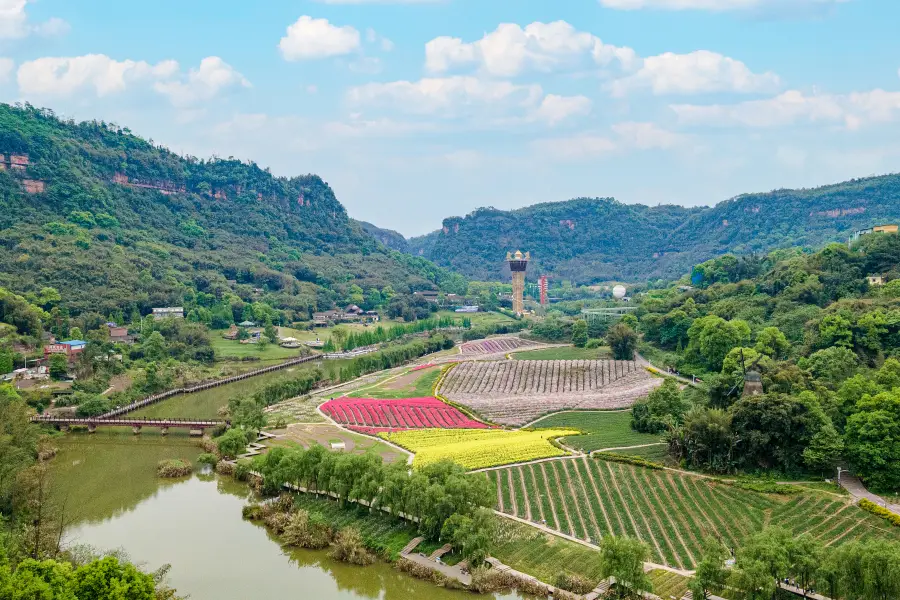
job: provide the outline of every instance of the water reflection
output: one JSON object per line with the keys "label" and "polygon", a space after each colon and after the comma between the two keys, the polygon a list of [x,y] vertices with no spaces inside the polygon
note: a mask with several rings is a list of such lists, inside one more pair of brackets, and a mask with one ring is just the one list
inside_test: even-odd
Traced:
{"label": "water reflection", "polygon": [[242,600],[254,598],[296,596],[319,600],[369,599],[402,600],[421,598],[431,600],[462,600],[488,597],[444,589],[409,577],[382,563],[360,568],[331,560],[326,553],[284,549],[266,529],[241,519],[241,510],[251,494],[245,485],[205,472],[186,479],[162,483],[154,477],[157,460],[174,457],[195,458],[199,451],[188,439],[161,440],[100,433],[93,437],[79,436],[59,440],[60,452],[54,464],[55,477],[82,510],[68,537],[68,543],[88,544],[100,549],[123,548],[132,559],[150,569],[171,563],[170,584],[194,600]]}

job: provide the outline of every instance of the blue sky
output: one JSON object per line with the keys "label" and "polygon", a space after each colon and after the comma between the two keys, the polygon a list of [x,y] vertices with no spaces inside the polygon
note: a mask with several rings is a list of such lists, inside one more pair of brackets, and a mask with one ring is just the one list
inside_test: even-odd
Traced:
{"label": "blue sky", "polygon": [[331,184],[351,215],[413,236],[439,228],[444,217],[465,214],[482,205],[509,208],[582,196],[613,196],[625,203],[709,205],[741,193],[785,187],[807,187],[900,170],[900,3],[889,0],[272,0],[254,3],[231,1],[0,0],[0,101],[27,101],[78,119],[101,119],[119,123],[180,153],[248,158],[282,176],[315,172]]}

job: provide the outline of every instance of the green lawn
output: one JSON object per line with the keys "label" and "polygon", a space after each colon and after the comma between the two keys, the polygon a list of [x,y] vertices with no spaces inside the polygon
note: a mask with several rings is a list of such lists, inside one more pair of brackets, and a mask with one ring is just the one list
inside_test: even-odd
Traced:
{"label": "green lawn", "polygon": [[552,585],[556,580],[557,575],[564,573],[576,574],[596,583],[602,579],[599,561],[599,552],[585,546],[543,533],[533,528],[505,519],[500,519],[500,531],[491,554],[505,564],[516,570],[532,575],[543,581]]}
{"label": "green lawn", "polygon": [[262,360],[267,360],[288,359],[300,356],[300,350],[283,348],[276,344],[267,344],[264,349],[260,349],[260,345],[256,344],[242,344],[236,340],[228,340],[223,338],[220,331],[212,334],[211,344],[216,353],[217,358],[223,359],[227,359],[251,357],[258,357]]}
{"label": "green lawn", "polygon": [[153,418],[188,418],[209,419],[218,418],[217,412],[219,408],[227,405],[230,398],[237,396],[250,396],[267,384],[284,378],[295,377],[304,366],[295,366],[205,390],[192,394],[181,394],[143,408],[130,414],[129,416]]}
{"label": "green lawn", "polygon": [[566,346],[557,348],[549,348],[518,352],[511,355],[515,360],[591,360],[606,359],[611,356],[609,347],[603,347],[591,349],[583,348],[579,348],[572,346]]}
{"label": "green lawn", "polygon": [[[432,396],[432,390],[442,371],[441,367],[434,367],[429,369],[423,369],[415,372],[411,371],[395,379],[380,383],[372,387],[365,387],[347,394],[348,397],[359,398],[394,399],[428,397]],[[404,382],[413,376],[415,380]]]}
{"label": "green lawn", "polygon": [[608,448],[616,448],[661,442],[661,436],[636,432],[631,427],[631,411],[601,411],[555,413],[533,424],[534,428],[571,428],[584,432],[584,435],[567,437],[563,440],[566,445],[588,452]]}

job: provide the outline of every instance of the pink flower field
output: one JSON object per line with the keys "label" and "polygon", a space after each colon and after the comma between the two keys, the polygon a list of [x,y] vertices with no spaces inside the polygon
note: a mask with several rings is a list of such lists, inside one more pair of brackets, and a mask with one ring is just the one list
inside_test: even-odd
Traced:
{"label": "pink flower field", "polygon": [[471,419],[457,409],[433,397],[389,400],[348,398],[344,397],[324,403],[320,409],[336,422],[359,432],[369,434],[416,429],[436,428],[445,429],[478,429],[489,428],[485,424]]}

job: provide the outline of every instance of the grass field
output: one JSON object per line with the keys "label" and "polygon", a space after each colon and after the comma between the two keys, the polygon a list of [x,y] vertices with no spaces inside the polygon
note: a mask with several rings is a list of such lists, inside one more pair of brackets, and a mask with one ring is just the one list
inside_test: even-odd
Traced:
{"label": "grass field", "polygon": [[681,568],[692,568],[702,554],[701,543],[706,536],[717,536],[729,547],[739,547],[744,540],[767,524],[783,526],[797,534],[808,533],[829,546],[864,537],[874,537],[900,540],[900,529],[887,527],[883,521],[850,504],[848,500],[812,491],[787,497],[758,494],[697,477],[584,458],[553,461],[492,471],[488,475],[498,484],[498,510],[535,522],[545,521],[548,527],[585,540],[599,540],[605,534],[626,535],[644,540],[651,546],[651,561]]}
{"label": "grass field", "polygon": [[441,373],[441,366],[417,371],[410,371],[396,378],[380,382],[374,386],[361,388],[348,394],[347,397],[356,398],[393,399],[428,397],[433,395],[433,387]]}
{"label": "grass field", "polygon": [[552,584],[560,573],[569,573],[579,575],[591,581],[599,582],[601,578],[598,552],[592,549],[539,531],[533,528],[505,519],[500,519],[500,528],[491,554],[505,564],[515,569],[532,575],[545,582]]}
{"label": "grass field", "polygon": [[530,425],[534,428],[566,428],[580,431],[584,434],[564,438],[563,442],[567,445],[586,452],[609,448],[617,448],[661,442],[661,436],[636,432],[631,427],[631,411],[578,411],[553,414]]}
{"label": "grass field", "polygon": [[470,319],[473,327],[502,323],[509,323],[514,322],[514,319],[500,313],[492,312],[466,313],[467,314],[457,313],[453,311],[444,310],[437,313],[438,316],[455,318],[460,319],[466,318]]}
{"label": "grass field", "polygon": [[611,355],[609,347],[603,347],[591,349],[583,348],[579,348],[572,346],[565,346],[557,348],[549,348],[518,352],[512,354],[512,358],[518,360],[594,360],[610,358]]}
{"label": "grass field", "polygon": [[510,431],[494,429],[424,429],[379,434],[386,439],[416,454],[413,465],[419,467],[444,459],[450,459],[468,469],[477,469],[564,455],[567,453],[553,445],[547,440],[567,434],[568,430]]}
{"label": "grass field", "polygon": [[295,366],[261,375],[218,387],[212,388],[192,394],[181,394],[152,405],[143,408],[130,414],[129,416],[153,418],[201,418],[205,419],[216,418],[218,409],[228,404],[229,399],[235,396],[249,396],[267,384],[285,378],[296,376],[303,367]]}
{"label": "grass field", "polygon": [[680,599],[687,593],[689,578],[683,576],[672,572],[658,569],[650,572],[648,575],[652,583],[653,593],[663,599],[674,598]]}
{"label": "grass field", "polygon": [[236,340],[229,340],[225,339],[216,331],[211,337],[211,344],[216,353],[216,358],[223,359],[243,358],[249,356],[258,357],[262,360],[271,360],[280,359],[284,360],[300,356],[300,350],[283,348],[276,344],[268,344],[261,350],[259,344],[242,344]]}
{"label": "grass field", "polygon": [[[371,513],[366,508],[350,509],[344,507],[336,500],[322,498],[316,499],[315,495],[299,494],[295,496],[295,506],[322,515],[332,528],[336,530],[352,525],[358,528],[367,546],[382,551],[392,559],[396,559],[403,548],[418,535],[415,527],[377,511]],[[428,551],[436,549],[440,544],[422,544],[420,551]]]}

